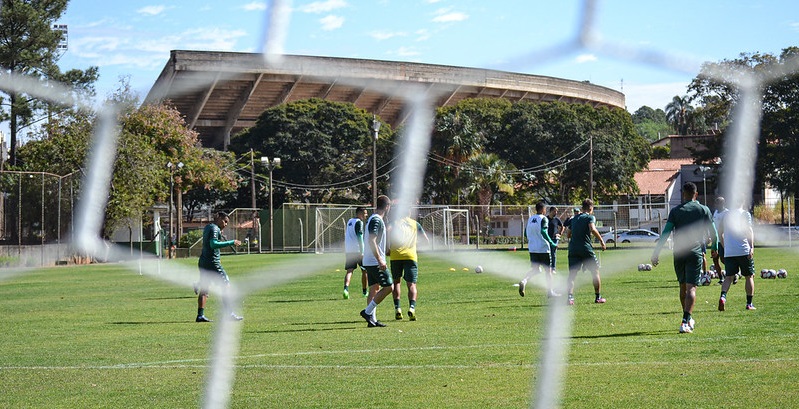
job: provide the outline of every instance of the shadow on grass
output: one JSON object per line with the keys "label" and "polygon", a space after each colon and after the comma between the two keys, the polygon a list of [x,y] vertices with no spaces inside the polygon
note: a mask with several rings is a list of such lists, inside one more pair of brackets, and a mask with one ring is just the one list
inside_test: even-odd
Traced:
{"label": "shadow on grass", "polygon": [[193,321],[189,320],[183,321],[130,321],[112,322],[109,324],[116,325],[153,325],[174,324],[179,324],[188,323],[197,324]]}
{"label": "shadow on grass", "polygon": [[[245,333],[256,334],[268,334],[291,333],[316,332],[333,331],[351,331],[359,329],[360,325],[359,327],[317,327],[311,328],[293,329],[273,330],[251,331],[244,331]],[[354,324],[355,320],[351,322],[341,323],[343,324]],[[309,325],[307,324],[295,324],[298,325]],[[363,326],[365,327],[365,322]]]}
{"label": "shadow on grass", "polygon": [[595,335],[573,336],[571,338],[576,340],[579,339],[597,339],[606,338],[629,337],[634,337],[654,335],[661,335],[666,334],[674,332],[672,331],[661,330],[663,331],[640,332],[640,331],[635,332]]}

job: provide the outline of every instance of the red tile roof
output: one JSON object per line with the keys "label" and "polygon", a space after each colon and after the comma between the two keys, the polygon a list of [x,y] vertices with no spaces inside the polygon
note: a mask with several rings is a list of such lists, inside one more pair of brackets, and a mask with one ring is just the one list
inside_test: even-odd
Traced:
{"label": "red tile roof", "polygon": [[667,189],[679,174],[681,166],[691,164],[692,160],[689,158],[681,158],[679,159],[654,159],[649,162],[647,169],[636,173],[633,177],[639,188],[640,194],[665,194]]}

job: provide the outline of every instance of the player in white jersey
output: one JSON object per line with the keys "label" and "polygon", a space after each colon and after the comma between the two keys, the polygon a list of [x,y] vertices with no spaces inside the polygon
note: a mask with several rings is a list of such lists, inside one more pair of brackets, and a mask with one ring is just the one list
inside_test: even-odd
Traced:
{"label": "player in white jersey", "polygon": [[722,286],[718,307],[719,311],[724,311],[726,307],[726,296],[734,277],[739,271],[745,280],[746,304],[746,310],[755,310],[752,303],[754,291],[754,275],[755,271],[753,258],[754,252],[752,218],[751,214],[743,208],[743,201],[741,201],[736,209],[729,210],[723,219],[719,233],[720,241],[725,247],[725,260],[726,272]]}
{"label": "player in white jersey", "polygon": [[528,248],[530,255],[531,268],[523,279],[519,283],[519,293],[524,298],[527,281],[534,275],[544,270],[548,289],[548,296],[559,296],[554,291],[552,285],[552,268],[550,264],[550,253],[551,247],[555,245],[548,233],[548,220],[545,214],[545,203],[539,202],[535,205],[536,213],[528,219],[526,227],[526,233],[528,240]]}
{"label": "player in white jersey", "polygon": [[364,232],[364,221],[367,215],[366,209],[362,207],[357,207],[355,211],[355,217],[348,220],[345,231],[345,271],[343,296],[344,300],[349,298],[349,293],[348,289],[353,271],[361,264],[361,276],[363,297],[367,298],[367,277],[366,272],[362,265],[364,246],[363,236]]}
{"label": "player in white jersey", "polygon": [[[722,224],[725,214],[730,210],[726,208],[726,202],[724,197],[718,196],[715,200],[715,209],[713,215],[713,221],[718,230]],[[719,242],[717,251],[711,251],[711,255],[716,272],[719,274],[720,282],[723,282],[721,263],[722,265],[724,262],[724,246]]]}
{"label": "player in white jersey", "polygon": [[393,285],[391,272],[387,265],[386,254],[386,225],[384,221],[391,207],[390,199],[384,195],[379,195],[377,200],[375,212],[367,220],[364,239],[366,248],[364,252],[363,265],[367,272],[369,291],[369,302],[366,308],[359,314],[367,321],[368,327],[384,327],[385,325],[376,319],[375,313],[377,305],[388,295],[392,293]]}

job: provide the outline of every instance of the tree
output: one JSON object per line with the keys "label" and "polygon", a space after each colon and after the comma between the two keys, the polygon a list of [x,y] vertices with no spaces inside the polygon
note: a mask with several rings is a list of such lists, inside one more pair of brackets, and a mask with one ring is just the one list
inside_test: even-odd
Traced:
{"label": "tree", "polygon": [[478,210],[478,217],[486,223],[488,215],[488,206],[493,204],[496,195],[501,193],[511,197],[515,193],[514,182],[511,173],[514,169],[513,165],[499,158],[496,154],[488,153],[479,153],[469,158],[465,163],[459,178],[462,179],[460,185],[464,186],[470,201],[475,202],[480,206]]}
{"label": "tree", "polygon": [[679,96],[674,96],[671,102],[666,107],[665,114],[666,112],[666,118],[678,135],[687,135],[689,127],[689,117],[694,109],[690,102],[689,98],[686,96],[681,97]]}
{"label": "tree", "polygon": [[[273,191],[275,206],[290,200],[306,200],[310,202],[367,203],[371,201],[372,149],[371,115],[349,103],[339,103],[315,98],[287,103],[266,110],[259,117],[255,126],[235,135],[231,140],[230,149],[238,155],[249,155],[251,148],[256,159],[262,156],[282,158],[281,168],[274,171],[286,188]],[[377,143],[378,174],[387,174],[391,168],[391,155],[394,143],[393,131],[383,123]],[[386,191],[387,183],[378,177],[379,191]],[[241,201],[249,195],[241,195]]]}
{"label": "tree", "polygon": [[[794,158],[799,157],[799,74],[794,67],[799,53],[799,47],[789,47],[782,50],[780,56],[764,53],[741,53],[738,58],[703,64],[700,73],[692,80],[689,89],[715,123],[720,123],[724,130],[737,119],[731,114],[741,99],[740,81],[746,76],[755,79],[774,78],[762,83],[762,116],[758,147],[758,160],[756,166],[757,186],[767,183],[784,194],[795,195],[799,192],[799,166]],[[713,157],[721,157],[723,164],[727,164],[722,149],[727,138],[724,131],[718,140],[695,152],[694,157],[698,161]]]}
{"label": "tree", "polygon": [[655,141],[665,137],[671,132],[672,128],[669,124],[666,117],[666,113],[661,109],[656,110],[647,106],[642,106],[637,111],[632,114],[632,120],[639,135],[650,141]]}
{"label": "tree", "polygon": [[[91,85],[97,78],[97,68],[91,68],[85,72],[75,70],[62,74],[56,65],[58,57],[57,47],[62,38],[62,33],[52,28],[53,23],[60,18],[66,8],[67,0],[5,0],[0,3],[0,75],[23,75],[33,78],[76,83],[92,93]],[[40,102],[25,94],[7,90],[8,102],[3,101],[3,112],[0,119],[8,119],[10,123],[10,162],[13,166],[17,160],[17,145],[19,130],[36,122],[35,117],[37,111],[49,108],[50,104]]]}

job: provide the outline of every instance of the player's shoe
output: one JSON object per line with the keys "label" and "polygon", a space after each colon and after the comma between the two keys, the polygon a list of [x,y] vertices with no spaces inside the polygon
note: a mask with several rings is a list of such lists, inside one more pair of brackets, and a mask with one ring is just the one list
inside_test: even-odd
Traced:
{"label": "player's shoe", "polygon": [[749,303],[751,304],[747,304],[745,308],[747,309],[745,310],[756,310],[756,308],[753,304]]}
{"label": "player's shoe", "polygon": [[695,327],[695,321],[692,317],[688,322],[688,324],[691,330],[693,330]]}
{"label": "player's shoe", "polygon": [[737,283],[739,280],[739,276],[740,275],[736,274],[733,279],[733,284],[737,284]]}
{"label": "player's shoe", "polygon": [[595,303],[599,304],[606,303],[606,299],[601,297],[595,299]]}
{"label": "player's shoe", "polygon": [[523,297],[525,296],[525,292],[526,282],[527,281],[524,280],[520,281],[518,287],[518,291],[520,296]]}
{"label": "player's shoe", "polygon": [[726,303],[726,298],[724,297],[720,297],[718,303],[718,310],[721,311],[725,311]]}
{"label": "player's shoe", "polygon": [[416,321],[417,317],[416,319],[415,310],[412,308],[408,310],[408,316],[410,321]]}
{"label": "player's shoe", "polygon": [[366,321],[369,327],[373,327],[375,323],[376,322],[371,315],[366,313],[365,309],[360,312],[361,317]]}
{"label": "player's shoe", "polygon": [[368,294],[368,292],[363,292],[362,295],[363,298],[367,298]]}
{"label": "player's shoe", "polygon": [[376,320],[372,321],[374,322],[369,322],[368,325],[369,328],[376,327],[386,327],[386,324]]}
{"label": "player's shoe", "polygon": [[396,311],[395,316],[395,320],[401,320],[403,319],[403,315],[401,309],[397,308]]}
{"label": "player's shoe", "polygon": [[241,316],[236,315],[235,313],[231,313],[229,316],[229,320],[232,321],[242,321],[244,318]]}
{"label": "player's shoe", "polygon": [[196,318],[195,322],[211,322],[213,321],[209,319],[203,315],[198,315]]}
{"label": "player's shoe", "polygon": [[692,329],[689,323],[683,321],[680,326],[679,333],[692,333],[693,330]]}
{"label": "player's shoe", "polygon": [[349,299],[349,293],[347,289],[344,289],[343,292],[343,299]]}
{"label": "player's shoe", "polygon": [[568,299],[568,305],[573,306],[574,304],[574,300],[573,295],[569,294]]}

